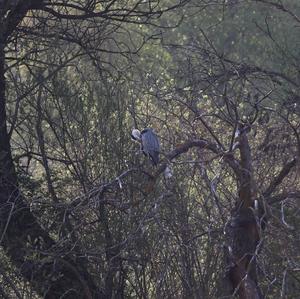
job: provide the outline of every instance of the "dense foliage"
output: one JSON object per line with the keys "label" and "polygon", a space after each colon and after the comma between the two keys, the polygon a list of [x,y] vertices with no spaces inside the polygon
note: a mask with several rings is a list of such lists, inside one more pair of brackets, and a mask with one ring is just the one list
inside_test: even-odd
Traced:
{"label": "dense foliage", "polygon": [[[1,95],[0,170],[1,230],[0,293],[3,298],[190,298],[298,298],[300,291],[300,272],[299,205],[300,191],[299,168],[300,141],[299,54],[300,3],[296,0],[160,1],[29,1],[0,1],[0,38],[2,91]],[[155,167],[141,153],[139,144],[132,141],[130,135],[132,128],[153,127],[161,140],[160,165]],[[172,177],[166,176],[166,168],[171,169]]]}

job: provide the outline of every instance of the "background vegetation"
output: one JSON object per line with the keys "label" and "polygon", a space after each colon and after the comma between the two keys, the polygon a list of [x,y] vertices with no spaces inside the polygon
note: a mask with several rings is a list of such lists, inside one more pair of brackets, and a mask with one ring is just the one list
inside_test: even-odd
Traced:
{"label": "background vegetation", "polygon": [[[0,257],[0,298],[294,298],[300,295],[300,267],[299,208],[300,100],[299,96],[300,72],[300,3],[296,0],[169,0],[89,1],[0,0]],[[153,167],[130,137],[131,129],[153,127],[161,142],[160,165]],[[166,176],[166,168],[171,169],[172,177]]]}

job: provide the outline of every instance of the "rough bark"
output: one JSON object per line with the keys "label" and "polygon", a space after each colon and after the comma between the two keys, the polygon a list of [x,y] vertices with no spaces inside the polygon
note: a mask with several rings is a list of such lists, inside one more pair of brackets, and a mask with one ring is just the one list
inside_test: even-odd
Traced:
{"label": "rough bark", "polygon": [[4,50],[9,37],[19,23],[26,14],[29,9],[42,3],[42,1],[15,1],[15,6],[9,7],[6,2],[0,2],[0,243],[11,260],[13,264],[17,267],[24,278],[31,282],[36,291],[45,298],[59,298],[62,296],[65,298],[98,298],[102,295],[97,293],[97,289],[83,264],[74,257],[70,256],[58,256],[53,248],[57,245],[49,236],[47,231],[42,228],[33,215],[25,199],[22,195],[19,189],[17,176],[13,162],[7,125],[5,83],[5,55]]}
{"label": "rough bark", "polygon": [[238,177],[239,192],[235,210],[233,211],[231,219],[226,228],[227,238],[228,242],[226,250],[227,264],[227,275],[232,287],[232,293],[237,294],[242,299],[257,299],[262,298],[261,292],[258,286],[256,268],[256,255],[260,239],[259,232],[259,227],[254,207],[254,201],[256,198],[255,184],[253,176],[251,152],[247,136],[247,131],[242,125],[239,129],[240,134],[238,138],[240,154],[241,173]]}

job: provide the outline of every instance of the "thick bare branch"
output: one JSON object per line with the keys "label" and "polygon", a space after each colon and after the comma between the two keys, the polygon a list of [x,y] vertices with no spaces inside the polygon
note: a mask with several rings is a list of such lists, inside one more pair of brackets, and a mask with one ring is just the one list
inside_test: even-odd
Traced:
{"label": "thick bare branch", "polygon": [[15,31],[17,27],[26,15],[30,9],[38,9],[42,7],[43,5],[43,0],[20,0],[22,1],[18,1],[16,5],[7,11],[7,16],[3,18],[2,22],[1,35],[1,39],[3,39],[3,42],[7,40],[11,34]]}
{"label": "thick bare branch", "polygon": [[263,193],[263,197],[269,197],[282,182],[283,181],[285,177],[287,177],[290,172],[297,163],[298,158],[294,158],[286,164],[283,167],[279,173],[272,181],[265,191]]}
{"label": "thick bare branch", "polygon": [[253,201],[255,197],[253,196],[255,185],[254,187],[253,175],[252,164],[251,151],[247,135],[247,128],[244,126],[240,126],[238,130],[240,131],[238,139],[241,161],[242,173],[240,178],[239,195],[240,200],[239,205],[245,208],[251,207],[253,205]]}
{"label": "thick bare branch", "polygon": [[[206,149],[210,150],[212,152],[220,157],[223,157],[224,161],[230,166],[238,178],[241,174],[241,167],[237,160],[234,157],[232,153],[225,152],[221,151],[221,150],[218,145],[215,144],[203,139],[199,139],[197,140],[193,140],[187,141],[184,143],[178,146],[172,151],[166,155],[167,160],[171,161],[172,160],[185,153],[192,148],[197,147],[197,148]],[[159,168],[156,173],[155,177],[156,177],[164,171],[167,166],[167,163],[163,163]]]}

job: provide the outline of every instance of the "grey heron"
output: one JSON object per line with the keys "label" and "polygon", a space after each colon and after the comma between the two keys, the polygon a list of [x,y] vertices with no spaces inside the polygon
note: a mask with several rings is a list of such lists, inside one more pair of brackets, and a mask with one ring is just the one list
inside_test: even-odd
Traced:
{"label": "grey heron", "polygon": [[151,128],[146,128],[140,132],[139,130],[135,129],[132,130],[131,137],[135,140],[139,141],[141,144],[141,148],[144,154],[150,158],[154,165],[157,165],[159,161],[159,156],[160,146],[159,141],[157,136]]}

